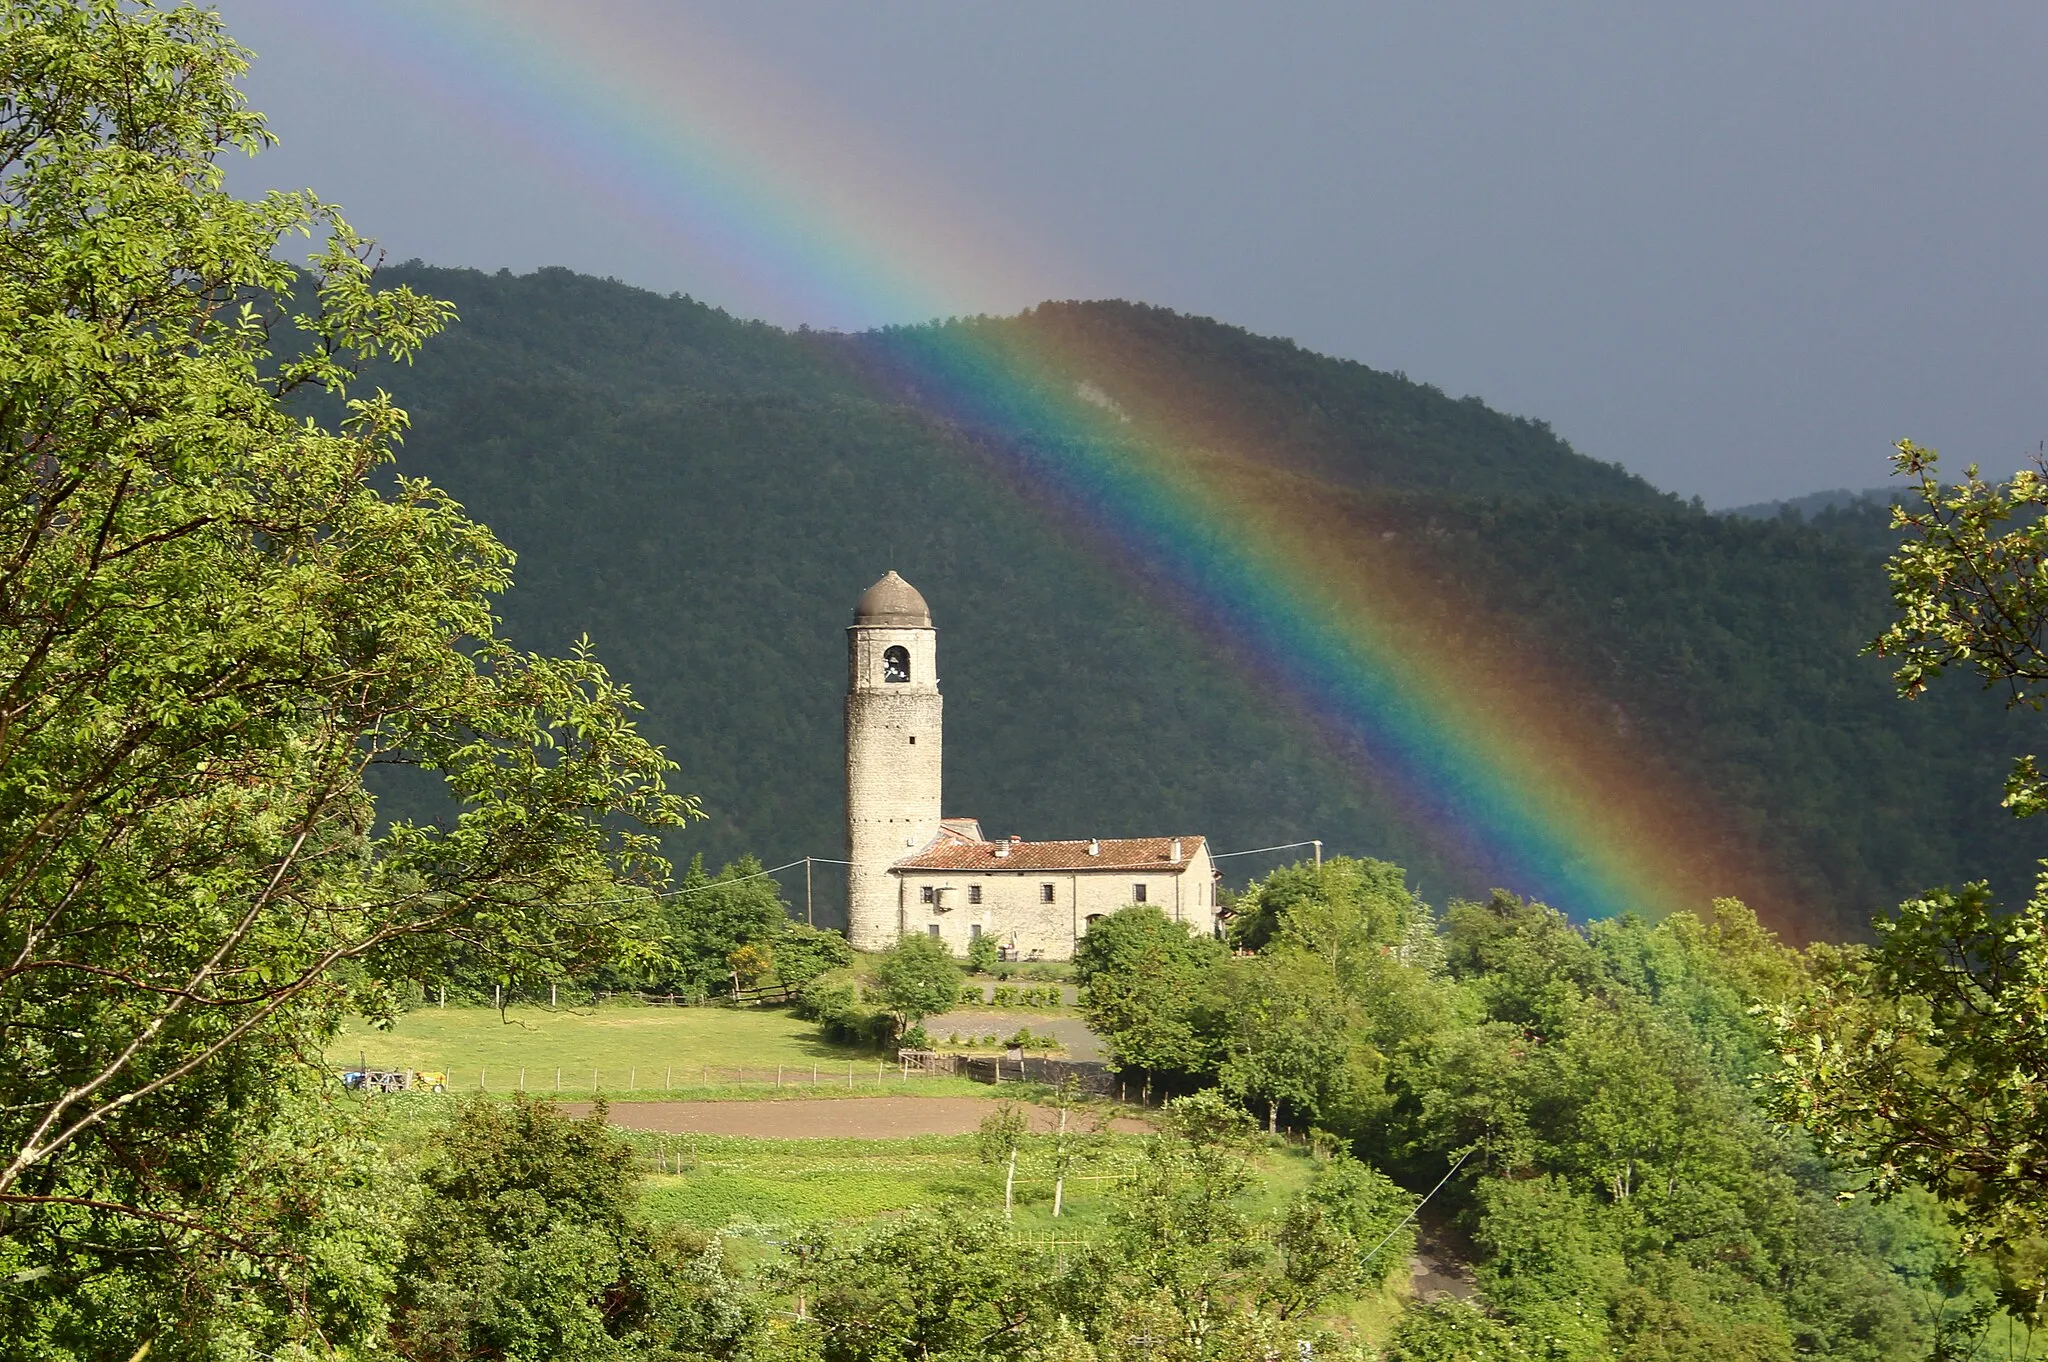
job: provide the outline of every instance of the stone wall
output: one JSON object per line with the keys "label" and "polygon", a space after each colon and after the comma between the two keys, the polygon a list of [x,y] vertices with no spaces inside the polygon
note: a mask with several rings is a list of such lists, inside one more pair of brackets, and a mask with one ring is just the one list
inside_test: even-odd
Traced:
{"label": "stone wall", "polygon": [[[978,929],[1002,945],[1014,945],[1016,959],[1069,960],[1090,919],[1110,914],[1134,902],[1134,886],[1144,884],[1147,902],[1201,934],[1212,934],[1216,924],[1212,863],[1204,845],[1195,856],[1176,867],[1164,862],[1144,868],[1032,871],[964,871],[900,870],[893,872],[905,932],[936,932],[957,956],[965,954]],[[929,886],[934,892],[934,903],[924,903],[921,891]],[[1046,885],[1052,886],[1052,903],[1043,901]],[[982,902],[972,903],[973,889],[979,886]]]}

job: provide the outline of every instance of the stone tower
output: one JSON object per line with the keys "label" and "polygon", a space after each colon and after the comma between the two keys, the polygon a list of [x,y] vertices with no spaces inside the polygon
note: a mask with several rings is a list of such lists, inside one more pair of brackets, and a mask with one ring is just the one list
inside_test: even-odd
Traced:
{"label": "stone tower", "polygon": [[846,707],[846,786],[849,893],[848,937],[856,949],[874,950],[892,946],[903,929],[896,885],[887,868],[931,840],[939,831],[941,812],[942,704],[936,676],[936,634],[927,604],[920,593],[892,570],[860,597],[849,633],[849,686]]}

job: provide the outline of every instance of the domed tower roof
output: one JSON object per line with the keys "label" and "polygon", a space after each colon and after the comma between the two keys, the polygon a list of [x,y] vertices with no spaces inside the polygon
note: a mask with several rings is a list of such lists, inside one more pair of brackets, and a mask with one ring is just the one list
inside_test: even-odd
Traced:
{"label": "domed tower roof", "polygon": [[918,591],[892,569],[864,593],[857,604],[854,617],[856,626],[911,627],[932,628],[931,615],[926,601]]}

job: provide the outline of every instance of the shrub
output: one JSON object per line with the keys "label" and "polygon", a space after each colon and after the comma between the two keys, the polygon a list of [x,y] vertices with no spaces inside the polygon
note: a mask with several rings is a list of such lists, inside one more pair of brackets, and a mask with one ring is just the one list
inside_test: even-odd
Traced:
{"label": "shrub", "polygon": [[853,950],[843,936],[836,932],[818,929],[802,923],[789,922],[774,942],[774,973],[778,981],[791,988],[800,988],[815,978],[830,971],[848,969],[853,963]]}
{"label": "shrub", "polygon": [[958,1000],[962,981],[960,970],[944,943],[932,936],[913,935],[904,937],[882,957],[875,974],[875,998],[906,1027],[950,1009]]}
{"label": "shrub", "polygon": [[736,989],[755,987],[774,967],[774,951],[768,941],[745,943],[727,954],[727,961]]}
{"label": "shrub", "polygon": [[650,1228],[639,1216],[631,1146],[606,1126],[603,1103],[580,1121],[522,1095],[507,1104],[479,1098],[463,1104],[451,1119],[440,1154],[423,1175],[432,1210],[414,1226],[400,1270],[390,1329],[399,1354],[417,1358],[500,1358],[730,1356],[759,1327],[760,1307],[726,1270],[719,1247],[689,1235]]}
{"label": "shrub", "polygon": [[794,1009],[800,1018],[822,1023],[860,1008],[861,994],[858,982],[850,970],[836,969],[819,974],[808,981],[797,992]]}
{"label": "shrub", "polygon": [[974,938],[970,943],[966,956],[969,969],[976,973],[987,973],[993,970],[999,962],[998,948],[993,938],[985,935]]}

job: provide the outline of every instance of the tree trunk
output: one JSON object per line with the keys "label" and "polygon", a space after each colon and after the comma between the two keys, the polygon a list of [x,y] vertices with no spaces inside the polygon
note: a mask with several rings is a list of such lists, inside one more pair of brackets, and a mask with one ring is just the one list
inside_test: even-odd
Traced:
{"label": "tree trunk", "polygon": [[1268,1135],[1277,1133],[1277,1101],[1269,1097],[1268,1106],[1269,1111],[1268,1118]]}
{"label": "tree trunk", "polygon": [[1059,1110],[1059,1125],[1056,1137],[1056,1157],[1057,1163],[1053,1217],[1059,1219],[1062,1213],[1064,1179],[1066,1167],[1066,1154],[1064,1139],[1067,1117],[1067,1109],[1063,1104]]}
{"label": "tree trunk", "polygon": [[1013,1219],[1013,1197],[1017,1155],[1017,1148],[1013,1145],[1009,1159],[1005,1190],[1005,1211],[1006,1219]]}

